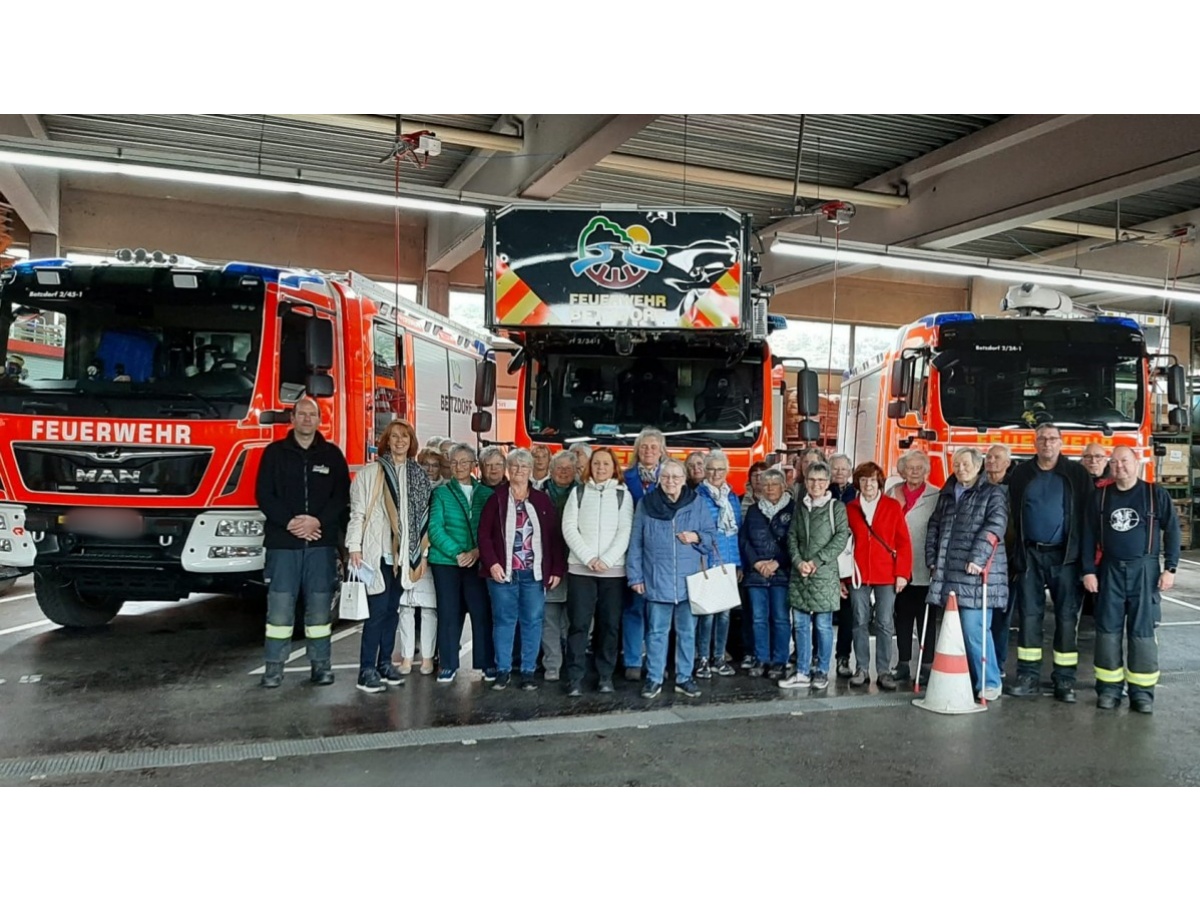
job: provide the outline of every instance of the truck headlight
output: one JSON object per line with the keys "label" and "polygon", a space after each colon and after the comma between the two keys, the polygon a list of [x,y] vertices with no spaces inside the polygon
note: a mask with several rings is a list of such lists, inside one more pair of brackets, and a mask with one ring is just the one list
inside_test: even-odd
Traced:
{"label": "truck headlight", "polygon": [[264,533],[263,522],[255,519],[223,519],[218,522],[216,530],[216,537],[261,537]]}

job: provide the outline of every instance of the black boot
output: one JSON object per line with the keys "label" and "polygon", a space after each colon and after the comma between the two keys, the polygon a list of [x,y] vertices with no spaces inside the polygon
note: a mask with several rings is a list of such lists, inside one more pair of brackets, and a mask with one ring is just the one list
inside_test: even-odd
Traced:
{"label": "black boot", "polygon": [[261,678],[260,685],[265,688],[277,688],[282,685],[284,674],[284,663],[280,662],[267,662],[265,665],[265,671]]}
{"label": "black boot", "polygon": [[311,674],[310,679],[313,684],[321,686],[325,686],[333,684],[335,679],[332,669],[330,661],[320,661],[311,663]]}

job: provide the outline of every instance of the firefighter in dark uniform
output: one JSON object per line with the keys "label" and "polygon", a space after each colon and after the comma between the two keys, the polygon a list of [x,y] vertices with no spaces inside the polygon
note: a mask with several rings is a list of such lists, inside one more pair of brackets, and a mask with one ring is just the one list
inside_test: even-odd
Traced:
{"label": "firefighter in dark uniform", "polygon": [[305,397],[294,405],[291,428],[287,436],[268,445],[262,454],[256,486],[257,503],[266,520],[264,531],[265,562],[264,577],[268,584],[264,674],[261,681],[262,687],[277,688],[282,684],[299,596],[304,595],[307,654],[311,667],[311,682],[322,686],[334,683],[331,661],[331,618],[333,594],[337,581],[337,556],[349,504],[350,475],[343,452],[319,433],[320,409],[315,400]]}
{"label": "firefighter in dark uniform", "polygon": [[1038,424],[1035,434],[1035,457],[1013,468],[1009,486],[1010,506],[1014,537],[1011,563],[1019,601],[1019,624],[1017,682],[1004,688],[1005,695],[1034,698],[1041,695],[1042,647],[1046,589],[1052,596],[1055,620],[1052,675],[1055,699],[1074,704],[1078,653],[1077,636],[1081,602],[1080,569],[1082,525],[1094,493],[1092,480],[1084,466],[1062,455],[1062,432],[1051,423]]}
{"label": "firefighter in dark uniform", "polygon": [[[1099,709],[1117,709],[1124,688],[1127,684],[1131,707],[1137,712],[1149,714],[1153,711],[1154,688],[1159,678],[1158,647],[1155,629],[1161,591],[1172,588],[1180,553],[1181,529],[1168,492],[1162,487],[1138,479],[1138,461],[1132,448],[1118,447],[1113,452],[1110,464],[1114,481],[1097,491],[1091,514],[1086,518],[1084,530],[1084,588],[1098,593],[1095,614],[1096,633],[1095,670]],[[1128,656],[1122,665],[1122,633],[1128,633]],[[1160,553],[1164,559],[1165,571],[1160,571]],[[1094,563],[1099,549],[1100,561]]]}

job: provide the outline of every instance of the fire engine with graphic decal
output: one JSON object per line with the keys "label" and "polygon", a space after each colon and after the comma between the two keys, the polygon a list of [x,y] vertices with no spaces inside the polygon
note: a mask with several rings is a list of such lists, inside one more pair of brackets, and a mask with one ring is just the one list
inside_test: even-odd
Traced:
{"label": "fire engine with graphic decal", "polygon": [[55,326],[63,349],[54,371],[7,369],[0,388],[0,578],[33,572],[38,602],[48,619],[65,626],[86,627],[107,623],[128,600],[174,600],[195,592],[238,591],[261,580],[263,519],[253,495],[262,448],[288,432],[291,405],[307,394],[322,407],[322,433],[343,448],[353,471],[373,457],[375,436],[395,415],[409,418],[423,438],[438,435],[469,442],[492,427],[488,406],[493,403],[494,373],[489,338],[408,302],[357,274],[337,277],[249,264],[204,265],[164,254],[122,251],[115,260],[90,266],[57,259],[20,262],[0,275],[0,358],[8,358],[11,326],[33,315]]}
{"label": "fire engine with graphic decal", "polygon": [[1061,428],[1064,454],[1077,459],[1089,443],[1100,443],[1110,454],[1113,446],[1131,446],[1143,463],[1145,476],[1153,478],[1153,455],[1166,449],[1152,446],[1155,419],[1153,386],[1165,379],[1168,405],[1167,428],[1187,430],[1184,369],[1168,356],[1160,367],[1148,352],[1143,333],[1135,319],[1115,316],[1072,317],[1071,299],[1057,291],[1028,284],[1011,288],[1002,307],[1014,316],[981,317],[967,311],[932,314],[899,330],[894,347],[849,372],[842,383],[837,447],[857,462],[876,460],[890,475],[902,453],[919,448],[931,457],[930,481],[940,487],[952,472],[952,454],[961,447],[975,447],[982,454],[995,442],[1007,445],[1015,459],[1034,456],[1034,428],[1049,421]]}
{"label": "fire engine with graphic decal", "polygon": [[[773,357],[766,340],[770,330],[787,326],[783,318],[766,314],[770,293],[757,286],[758,265],[749,248],[750,219],[727,209],[617,207],[581,208],[514,206],[489,214],[485,230],[487,327],[518,345],[509,370],[521,372],[514,439],[518,445],[545,444],[553,450],[580,442],[614,447],[621,465],[629,465],[635,436],[647,425],[664,431],[671,454],[681,458],[691,451],[721,446],[730,458],[730,486],[742,493],[749,467],[784,447],[783,359]],[[816,374],[798,359],[801,415],[817,414]],[[800,426],[805,440],[816,438],[817,422],[806,419]]]}

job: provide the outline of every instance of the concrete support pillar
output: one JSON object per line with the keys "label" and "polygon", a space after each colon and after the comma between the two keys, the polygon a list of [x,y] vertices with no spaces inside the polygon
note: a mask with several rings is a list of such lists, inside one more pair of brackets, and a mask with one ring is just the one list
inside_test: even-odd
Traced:
{"label": "concrete support pillar", "polygon": [[423,295],[425,305],[432,311],[447,316],[449,315],[449,273],[440,271],[427,270],[424,284]]}
{"label": "concrete support pillar", "polygon": [[29,253],[30,259],[51,259],[59,257],[60,252],[59,245],[59,239],[57,234],[42,232],[30,232]]}

